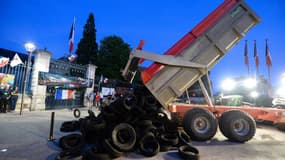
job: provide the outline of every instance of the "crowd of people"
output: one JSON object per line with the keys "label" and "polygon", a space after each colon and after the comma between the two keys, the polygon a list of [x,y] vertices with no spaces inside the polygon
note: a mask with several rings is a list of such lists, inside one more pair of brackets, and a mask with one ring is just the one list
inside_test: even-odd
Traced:
{"label": "crowd of people", "polygon": [[15,86],[6,85],[1,88],[0,89],[0,112],[3,113],[14,111],[16,107],[16,105],[18,98],[18,88],[19,87]]}
{"label": "crowd of people", "polygon": [[88,108],[91,109],[92,109],[93,106],[95,106],[95,108],[100,110],[101,108],[102,107],[110,104],[112,100],[113,98],[114,100],[114,95],[112,95],[104,96],[102,92],[96,92],[90,91],[92,92],[89,92],[87,96],[88,104]]}

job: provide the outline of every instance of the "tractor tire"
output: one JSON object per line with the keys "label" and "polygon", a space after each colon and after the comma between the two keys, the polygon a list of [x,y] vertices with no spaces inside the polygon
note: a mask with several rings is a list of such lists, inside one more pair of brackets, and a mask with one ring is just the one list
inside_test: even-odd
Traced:
{"label": "tractor tire", "polygon": [[275,125],[277,126],[275,127],[281,131],[285,131],[285,123],[278,123]]}
{"label": "tractor tire", "polygon": [[256,124],[254,120],[250,115],[243,111],[239,110],[230,110],[228,111],[223,113],[219,120],[219,127],[224,136],[228,138],[230,141],[239,142],[243,143],[249,140],[255,135],[256,129]]}
{"label": "tractor tire", "polygon": [[208,140],[212,138],[216,133],[218,124],[217,120],[214,115],[210,111],[203,108],[193,108],[185,113],[182,123],[185,131],[193,140],[202,141]]}

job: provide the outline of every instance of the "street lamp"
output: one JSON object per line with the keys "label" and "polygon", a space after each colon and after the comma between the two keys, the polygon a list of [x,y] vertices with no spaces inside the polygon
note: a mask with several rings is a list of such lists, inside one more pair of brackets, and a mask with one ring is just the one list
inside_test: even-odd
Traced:
{"label": "street lamp", "polygon": [[34,44],[30,42],[26,42],[24,45],[25,48],[28,53],[28,61],[26,67],[24,82],[22,95],[21,100],[20,116],[22,114],[23,106],[23,102],[27,84],[27,81],[29,77],[30,66],[31,58],[31,54],[35,51],[36,47],[35,44]]}

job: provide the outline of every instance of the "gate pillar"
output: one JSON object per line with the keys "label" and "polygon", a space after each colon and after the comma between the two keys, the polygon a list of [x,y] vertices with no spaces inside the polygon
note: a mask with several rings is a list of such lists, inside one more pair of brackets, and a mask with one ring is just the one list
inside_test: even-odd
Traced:
{"label": "gate pillar", "polygon": [[33,54],[35,55],[34,60],[32,75],[31,87],[32,97],[31,106],[31,110],[45,110],[46,106],[45,107],[46,90],[47,86],[45,85],[39,85],[38,82],[38,76],[40,71],[45,72],[49,72],[49,68],[51,56],[52,54],[46,50],[38,50]]}
{"label": "gate pillar", "polygon": [[87,87],[86,90],[85,94],[84,95],[84,106],[88,106],[88,102],[87,97],[88,93],[93,91],[94,93],[94,86],[95,74],[97,66],[96,66],[92,64],[88,64],[87,69],[86,75],[86,79],[92,80],[92,85],[91,87]]}

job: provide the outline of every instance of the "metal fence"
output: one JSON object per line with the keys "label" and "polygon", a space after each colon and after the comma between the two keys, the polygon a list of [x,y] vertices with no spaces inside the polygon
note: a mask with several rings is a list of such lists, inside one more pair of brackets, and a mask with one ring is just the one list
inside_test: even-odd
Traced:
{"label": "metal fence", "polygon": [[[12,67],[9,65],[5,65],[5,66],[0,68],[0,73],[4,73],[3,74],[1,78],[1,87],[7,83],[10,85],[18,86],[20,94],[21,93],[23,93],[23,88],[25,80],[25,75],[27,66],[27,62],[23,63],[25,64],[21,64],[14,67]],[[27,80],[26,93],[29,94],[31,93],[31,79],[32,67],[29,67],[30,71],[29,72],[29,77]],[[14,80],[12,80],[5,82],[5,80],[3,80],[4,76],[9,76],[7,75],[12,75],[14,76]]]}

